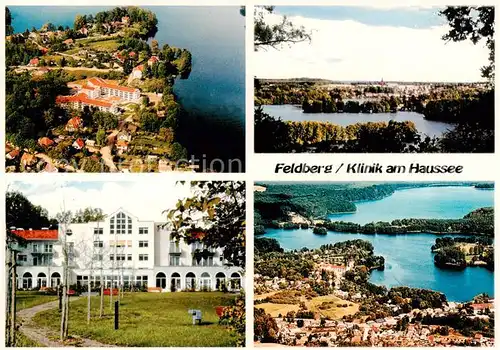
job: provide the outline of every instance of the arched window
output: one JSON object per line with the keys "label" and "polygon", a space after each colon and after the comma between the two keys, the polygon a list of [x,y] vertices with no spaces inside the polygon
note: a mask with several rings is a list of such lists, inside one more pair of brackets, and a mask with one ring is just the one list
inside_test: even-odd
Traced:
{"label": "arched window", "polygon": [[40,272],[37,277],[37,286],[40,287],[47,287],[47,278],[45,273],[41,272]]}
{"label": "arched window", "polygon": [[171,276],[171,281],[170,288],[172,292],[179,291],[181,290],[181,277],[179,273],[173,273]]}
{"label": "arched window", "polygon": [[132,234],[132,218],[128,216],[122,212],[119,212],[114,216],[110,218],[110,234]]}
{"label": "arched window", "polygon": [[51,287],[56,287],[61,284],[61,277],[59,273],[57,272],[53,272],[51,276]]}
{"label": "arched window", "polygon": [[196,288],[196,276],[194,273],[190,272],[186,274],[186,289],[191,290],[195,290]]}
{"label": "arched window", "polygon": [[200,280],[200,289],[204,291],[210,291],[212,287],[211,284],[211,278],[209,273],[205,272],[203,273],[202,274]]}
{"label": "arched window", "polygon": [[22,278],[23,285],[23,289],[31,289],[32,287],[32,277],[31,273],[27,272],[23,274],[23,280]]}
{"label": "arched window", "polygon": [[216,286],[215,288],[220,291],[222,291],[227,290],[226,279],[226,275],[222,272],[220,272],[216,274]]}
{"label": "arched window", "polygon": [[156,276],[156,287],[161,287],[159,288],[165,289],[166,287],[166,276],[163,272],[159,272]]}
{"label": "arched window", "polygon": [[241,289],[241,277],[239,273],[235,272],[231,274],[231,289],[233,290],[237,290]]}

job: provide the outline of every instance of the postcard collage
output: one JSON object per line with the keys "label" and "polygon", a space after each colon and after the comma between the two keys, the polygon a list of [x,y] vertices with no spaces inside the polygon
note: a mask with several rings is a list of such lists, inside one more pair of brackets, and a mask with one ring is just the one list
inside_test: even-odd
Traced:
{"label": "postcard collage", "polygon": [[495,6],[474,1],[466,6],[444,1],[346,1],[257,0],[121,1],[48,1],[10,0],[4,6],[1,60],[2,101],[0,131],[4,200],[0,220],[5,237],[2,297],[5,347],[172,347],[176,348],[297,347],[495,347],[495,226],[494,205],[500,160],[495,153]]}

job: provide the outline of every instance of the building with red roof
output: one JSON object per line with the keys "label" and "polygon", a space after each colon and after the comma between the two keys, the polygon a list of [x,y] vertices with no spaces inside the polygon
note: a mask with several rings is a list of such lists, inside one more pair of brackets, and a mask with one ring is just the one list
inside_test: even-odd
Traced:
{"label": "building with red roof", "polygon": [[158,63],[159,61],[159,60],[158,56],[151,56],[148,61],[148,65],[151,66],[155,63]]}
{"label": "building with red roof", "polygon": [[30,59],[28,66],[34,67],[39,65],[40,62],[38,58],[32,58],[34,59]]}
{"label": "building with red roof", "polygon": [[39,240],[58,240],[58,230],[53,230],[45,229],[37,230],[27,229],[29,230],[21,229],[15,229],[10,231],[12,232],[12,233],[28,241]]}
{"label": "building with red roof", "polygon": [[[70,263],[74,268],[68,271],[68,283],[73,284],[82,284],[89,280],[93,283],[98,282],[102,276],[104,285],[109,286],[113,280],[121,284],[138,284],[147,288],[155,287],[158,292],[180,291],[185,289],[196,290],[217,290],[224,282],[228,289],[235,292],[244,287],[245,280],[241,274],[241,268],[227,265],[221,248],[208,248],[200,242],[190,244],[183,241],[176,242],[164,223],[139,218],[122,209],[109,213],[99,222],[73,223],[59,227],[59,230],[49,229],[25,230],[14,228],[13,233],[25,239],[26,243],[18,253],[17,288],[30,289],[37,287],[54,287],[62,282],[63,270],[63,245],[61,239],[64,235]],[[109,248],[115,249],[115,258],[123,263],[123,274],[117,274],[108,263],[111,256],[107,253]],[[92,272],[89,265],[89,251],[95,262],[106,261],[101,276]],[[210,249],[212,255],[204,257],[196,257],[192,254],[206,249]],[[104,251],[97,250],[96,247],[104,247]]]}
{"label": "building with red roof", "polygon": [[85,145],[85,143],[82,138],[78,138],[72,145],[74,148],[79,150],[83,148]]}
{"label": "building with red roof", "polygon": [[[83,122],[81,118],[77,116],[76,116],[68,120],[68,121],[66,125],[66,131],[72,132],[76,131],[82,127],[83,126]],[[57,103],[57,98],[56,101]]]}
{"label": "building with red roof", "polygon": [[38,140],[38,144],[42,147],[48,147],[54,144],[54,141],[47,137],[43,137]]}

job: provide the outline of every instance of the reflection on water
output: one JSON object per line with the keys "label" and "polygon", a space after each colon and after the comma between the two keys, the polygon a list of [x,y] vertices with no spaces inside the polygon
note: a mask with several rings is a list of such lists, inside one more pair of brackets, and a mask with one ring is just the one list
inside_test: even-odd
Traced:
{"label": "reflection on water", "polygon": [[264,105],[262,110],[266,113],[274,117],[281,117],[282,120],[289,121],[318,121],[329,122],[343,126],[351,125],[357,123],[375,122],[395,120],[398,121],[410,121],[414,122],[417,129],[422,134],[433,137],[442,135],[447,130],[453,129],[453,124],[436,121],[430,121],[425,119],[423,115],[415,112],[401,111],[394,113],[376,113],[372,114],[364,113],[303,113],[300,106],[290,105]]}

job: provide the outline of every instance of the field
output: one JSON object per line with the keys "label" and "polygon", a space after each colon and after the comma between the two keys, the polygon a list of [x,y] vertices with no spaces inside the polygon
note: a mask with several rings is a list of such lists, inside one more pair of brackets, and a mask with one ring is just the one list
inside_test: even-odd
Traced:
{"label": "field", "polygon": [[[214,347],[226,347],[235,345],[235,335],[226,327],[218,324],[218,317],[215,312],[215,306],[229,305],[235,296],[216,292],[199,292],[189,293],[126,293],[121,302],[120,311],[119,330],[113,330],[113,315],[110,308],[109,298],[105,296],[105,316],[100,320],[98,316],[99,308],[99,297],[92,297],[92,321],[90,325],[86,324],[87,306],[87,298],[82,298],[70,304],[69,334],[95,340],[103,343],[124,346],[147,347],[170,347],[174,346],[193,347],[209,346]],[[33,320],[37,325],[44,326],[57,330],[60,325],[59,313],[57,309],[54,309],[37,314]],[[198,309],[202,311],[202,324],[192,326],[192,316],[188,313],[188,309]]]}
{"label": "field", "polygon": [[297,312],[299,309],[299,305],[289,304],[283,304],[267,303],[263,303],[261,304],[256,304],[255,307],[258,308],[264,309],[266,313],[271,315],[273,317],[279,317],[279,315],[285,316],[288,312],[292,311]]}
{"label": "field", "polygon": [[57,296],[53,295],[46,295],[42,293],[33,291],[16,291],[16,310],[18,311],[24,309],[29,308],[52,301],[57,300]]}
{"label": "field", "polygon": [[[360,307],[356,304],[343,300],[333,295],[326,295],[312,298],[310,301],[305,298],[300,298],[306,305],[307,309],[314,312],[318,312],[322,316],[332,319],[341,319],[343,316],[353,314],[357,312]],[[256,304],[255,307],[264,309],[266,313],[267,313],[274,317],[278,317],[280,315],[285,316],[289,311],[293,311],[297,312],[299,309],[299,304],[288,304],[266,303]],[[276,293],[268,293],[266,294],[257,296],[256,299],[268,297]],[[347,304],[347,308],[342,306]]]}
{"label": "field", "polygon": [[[323,316],[328,317],[332,319],[339,319],[346,315],[354,314],[358,311],[359,307],[358,305],[341,299],[333,295],[326,295],[313,298],[312,300],[305,303],[308,309],[314,312],[319,312]],[[328,307],[322,308],[319,307],[323,304]],[[346,307],[340,306],[345,304],[349,305]]]}

